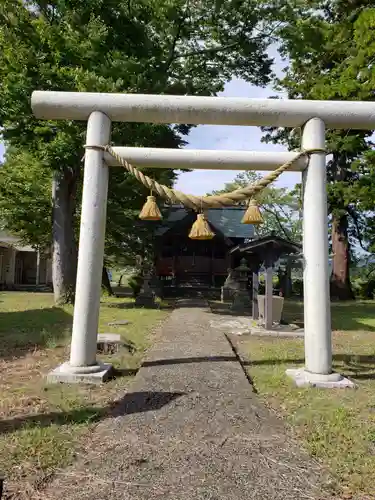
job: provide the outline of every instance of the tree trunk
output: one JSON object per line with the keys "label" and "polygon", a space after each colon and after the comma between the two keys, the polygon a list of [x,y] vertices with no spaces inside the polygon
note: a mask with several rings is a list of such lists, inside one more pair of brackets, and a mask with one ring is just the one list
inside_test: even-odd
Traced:
{"label": "tree trunk", "polygon": [[348,220],[346,215],[339,217],[332,216],[332,240],[333,262],[331,278],[331,298],[342,300],[354,300],[354,295],[351,286],[349,269],[350,263],[350,248],[348,238]]}
{"label": "tree trunk", "polygon": [[60,305],[74,302],[76,274],[77,268],[77,249],[74,232],[75,197],[78,177],[77,173],[68,168],[63,170],[54,172],[52,187],[53,219],[52,227],[53,237],[53,259],[52,264],[53,284],[55,303]]}
{"label": "tree trunk", "polygon": [[113,296],[114,295],[110,281],[108,275],[107,268],[104,266],[103,265],[102,272],[102,287],[105,289],[109,296]]}

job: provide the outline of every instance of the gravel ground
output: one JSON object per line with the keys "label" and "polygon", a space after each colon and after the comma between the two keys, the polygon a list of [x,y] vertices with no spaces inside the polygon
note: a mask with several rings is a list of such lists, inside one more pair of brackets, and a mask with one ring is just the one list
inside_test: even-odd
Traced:
{"label": "gravel ground", "polygon": [[282,422],[266,409],[253,391],[222,330],[210,326],[212,315],[203,303],[185,301],[174,311],[164,327],[159,339],[149,352],[142,367],[112,416],[98,424],[91,438],[81,450],[74,466],[57,474],[38,498],[52,500],[63,499],[70,500],[144,500],[155,499],[186,500],[199,499],[284,500],[321,499],[320,486],[325,476],[319,466],[306,456],[288,434]]}

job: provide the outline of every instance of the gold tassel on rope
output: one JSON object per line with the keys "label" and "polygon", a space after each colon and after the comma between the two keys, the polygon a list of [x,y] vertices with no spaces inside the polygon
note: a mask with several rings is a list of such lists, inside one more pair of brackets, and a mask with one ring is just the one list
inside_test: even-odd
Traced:
{"label": "gold tassel on rope", "polygon": [[199,213],[196,220],[193,225],[189,234],[189,238],[196,240],[209,240],[215,237],[215,233],[211,229],[209,224],[206,219],[204,213]]}
{"label": "gold tassel on rope", "polygon": [[156,202],[156,198],[152,195],[151,195],[147,197],[147,200],[142,209],[139,215],[139,218],[143,220],[147,220],[152,221],[162,220],[162,216],[159,208]]}
{"label": "gold tassel on rope", "polygon": [[263,219],[258,205],[255,199],[251,199],[247,209],[243,217],[242,222],[244,224],[252,224],[254,225],[263,223]]}

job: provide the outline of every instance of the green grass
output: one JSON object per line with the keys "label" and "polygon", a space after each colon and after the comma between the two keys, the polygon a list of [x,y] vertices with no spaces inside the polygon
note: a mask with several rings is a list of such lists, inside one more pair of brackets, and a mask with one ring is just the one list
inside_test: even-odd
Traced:
{"label": "green grass", "polygon": [[[302,339],[270,338],[254,338],[243,340],[240,348],[250,361],[248,370],[256,388],[269,406],[275,410],[287,420],[293,430],[303,441],[304,445],[310,453],[328,467],[336,480],[337,491],[341,494],[345,491],[347,498],[360,499],[375,498],[375,302],[339,303],[332,305],[332,321],[335,331],[333,335],[333,360],[334,370],[350,377],[359,385],[357,390],[346,389],[331,390],[307,389],[298,389],[285,377],[285,369],[303,365],[304,351]],[[285,318],[293,322],[302,321],[302,304],[287,303]]]}
{"label": "green grass", "polygon": [[[167,315],[166,311],[155,309],[140,309],[132,307],[132,301],[109,297],[102,300],[100,315],[99,333],[120,333],[124,340],[133,342],[137,351],[131,355],[126,348],[121,348],[117,354],[99,357],[112,363],[118,371],[118,377],[102,386],[60,385],[46,385],[44,376],[49,370],[68,358],[73,307],[58,308],[53,306],[52,294],[12,293],[0,293],[0,370],[2,382],[0,388],[0,468],[11,482],[11,489],[17,491],[16,498],[28,495],[25,483],[34,489],[58,467],[63,467],[74,460],[77,442],[86,437],[94,424],[109,415],[115,400],[123,396],[130,378],[139,366],[153,335],[155,328]],[[119,327],[109,327],[108,322],[126,318],[131,324]]]}

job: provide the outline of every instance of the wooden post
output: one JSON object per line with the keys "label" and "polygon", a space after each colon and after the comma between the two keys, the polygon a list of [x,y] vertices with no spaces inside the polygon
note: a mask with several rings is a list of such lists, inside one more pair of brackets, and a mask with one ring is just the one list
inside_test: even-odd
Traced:
{"label": "wooden post", "polygon": [[265,288],[266,288],[265,293],[265,327],[267,330],[272,329],[272,325],[273,323],[272,318],[273,284],[272,280],[273,276],[273,270],[272,261],[268,255],[265,262],[266,267]]}
{"label": "wooden post", "polygon": [[16,258],[17,250],[12,247],[9,247],[8,252],[8,264],[7,268],[5,272],[4,280],[7,285],[14,285],[16,282]]}
{"label": "wooden post", "polygon": [[252,277],[252,316],[254,320],[258,320],[259,318],[259,311],[258,302],[257,297],[258,299],[259,280],[259,276],[258,272],[253,272]]}
{"label": "wooden post", "polygon": [[41,257],[39,247],[36,254],[36,285],[37,287],[40,283],[40,269]]}
{"label": "wooden post", "polygon": [[176,286],[176,265],[177,255],[176,257],[177,248],[174,248],[174,253],[172,261],[172,286]]}
{"label": "wooden post", "polygon": [[292,274],[292,261],[290,256],[288,256],[287,259],[286,267],[285,286],[285,298],[289,298],[291,296],[292,292],[292,282],[291,278]]}

